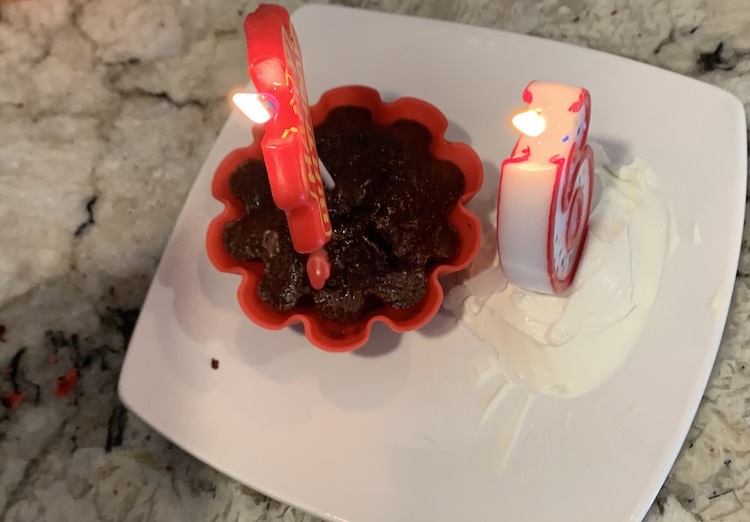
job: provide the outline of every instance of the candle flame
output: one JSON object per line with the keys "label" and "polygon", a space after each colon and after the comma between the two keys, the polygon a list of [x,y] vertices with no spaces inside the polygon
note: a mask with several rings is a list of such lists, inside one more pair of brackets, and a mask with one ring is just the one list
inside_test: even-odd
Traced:
{"label": "candle flame", "polygon": [[546,122],[540,111],[536,110],[529,110],[516,115],[512,119],[512,123],[519,131],[528,136],[535,137],[539,136],[546,129]]}
{"label": "candle flame", "polygon": [[246,116],[251,120],[256,123],[262,124],[268,121],[276,114],[278,106],[270,95],[251,93],[244,93],[240,92],[233,95],[232,100],[236,107]]}

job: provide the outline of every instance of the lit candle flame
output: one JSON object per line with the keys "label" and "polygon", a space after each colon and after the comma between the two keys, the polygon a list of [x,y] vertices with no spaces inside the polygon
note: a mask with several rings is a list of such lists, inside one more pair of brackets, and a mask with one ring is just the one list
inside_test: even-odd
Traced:
{"label": "lit candle flame", "polygon": [[270,120],[276,113],[278,109],[278,105],[275,101],[272,96],[264,94],[248,93],[244,93],[240,92],[233,95],[232,100],[236,107],[246,116],[251,120],[256,123],[262,124]]}
{"label": "lit candle flame", "polygon": [[528,136],[535,137],[539,136],[546,129],[546,122],[540,111],[536,110],[529,110],[516,115],[512,119],[512,123],[519,131]]}

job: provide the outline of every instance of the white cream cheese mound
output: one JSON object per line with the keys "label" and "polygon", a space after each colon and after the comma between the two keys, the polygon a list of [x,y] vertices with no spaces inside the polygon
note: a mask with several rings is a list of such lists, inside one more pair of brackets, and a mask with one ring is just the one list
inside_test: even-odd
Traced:
{"label": "white cream cheese mound", "polygon": [[640,336],[658,289],[665,258],[679,240],[673,229],[670,235],[670,211],[654,192],[656,181],[653,171],[644,161],[637,160],[624,167],[602,166],[603,151],[598,150],[596,174],[601,185],[601,193],[591,215],[587,241],[578,272],[570,290],[563,296],[542,295],[507,283],[498,264],[494,229],[488,231],[479,254],[461,282],[447,293],[443,306],[453,311],[460,320],[480,338],[493,347],[502,366],[516,380],[541,393],[562,396],[578,396],[596,387],[614,373]]}

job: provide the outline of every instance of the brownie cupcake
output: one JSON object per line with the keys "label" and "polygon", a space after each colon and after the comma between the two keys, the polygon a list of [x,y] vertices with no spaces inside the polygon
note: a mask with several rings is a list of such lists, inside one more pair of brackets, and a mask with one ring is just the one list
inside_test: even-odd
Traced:
{"label": "brownie cupcake", "polygon": [[[321,348],[338,351],[352,349],[364,343],[374,320],[383,320],[398,332],[422,326],[437,310],[443,295],[436,277],[466,267],[479,246],[480,230],[477,218],[462,207],[481,187],[481,162],[468,146],[445,142],[442,136],[448,122],[433,106],[419,100],[404,99],[384,105],[375,90],[362,87],[345,87],[330,91],[311,109],[318,154],[336,183],[325,193],[334,236],[326,245],[332,271],[323,288],[316,290],[310,286],[305,269],[306,256],[294,250],[284,213],[274,205],[262,156],[249,148],[231,154],[218,170],[213,193],[227,204],[229,210],[212,223],[208,238],[209,252],[215,265],[222,270],[237,272],[252,270],[254,284],[245,285],[240,294],[254,292],[251,305],[242,307],[260,325],[274,328],[301,320],[311,341]],[[260,318],[254,311],[260,306],[267,308]]]}

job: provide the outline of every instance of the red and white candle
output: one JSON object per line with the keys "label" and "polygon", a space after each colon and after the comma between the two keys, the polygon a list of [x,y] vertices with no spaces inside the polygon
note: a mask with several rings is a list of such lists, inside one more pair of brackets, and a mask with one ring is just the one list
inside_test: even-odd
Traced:
{"label": "red and white candle", "polygon": [[579,87],[534,81],[523,92],[523,101],[529,105],[526,111],[513,117],[513,123],[522,133],[510,157],[502,162],[498,195],[497,226],[499,259],[508,281],[518,286],[544,293],[562,294],[573,282],[585,244],[591,207],[594,166],[592,149],[586,142],[590,117],[591,103],[588,91]]}
{"label": "red and white candle", "polygon": [[[272,195],[276,206],[285,212],[294,248],[297,252],[310,254],[307,264],[308,278],[314,288],[322,288],[330,273],[330,266],[324,246],[332,236],[332,228],[327,208],[320,163],[316,149],[305,84],[299,43],[287,11],[280,6],[264,4],[246,17],[245,26],[248,57],[248,72],[258,93],[236,93],[232,99],[238,108],[252,120],[265,125],[265,134],[261,144]],[[323,168],[328,186],[333,185],[330,176]]]}

